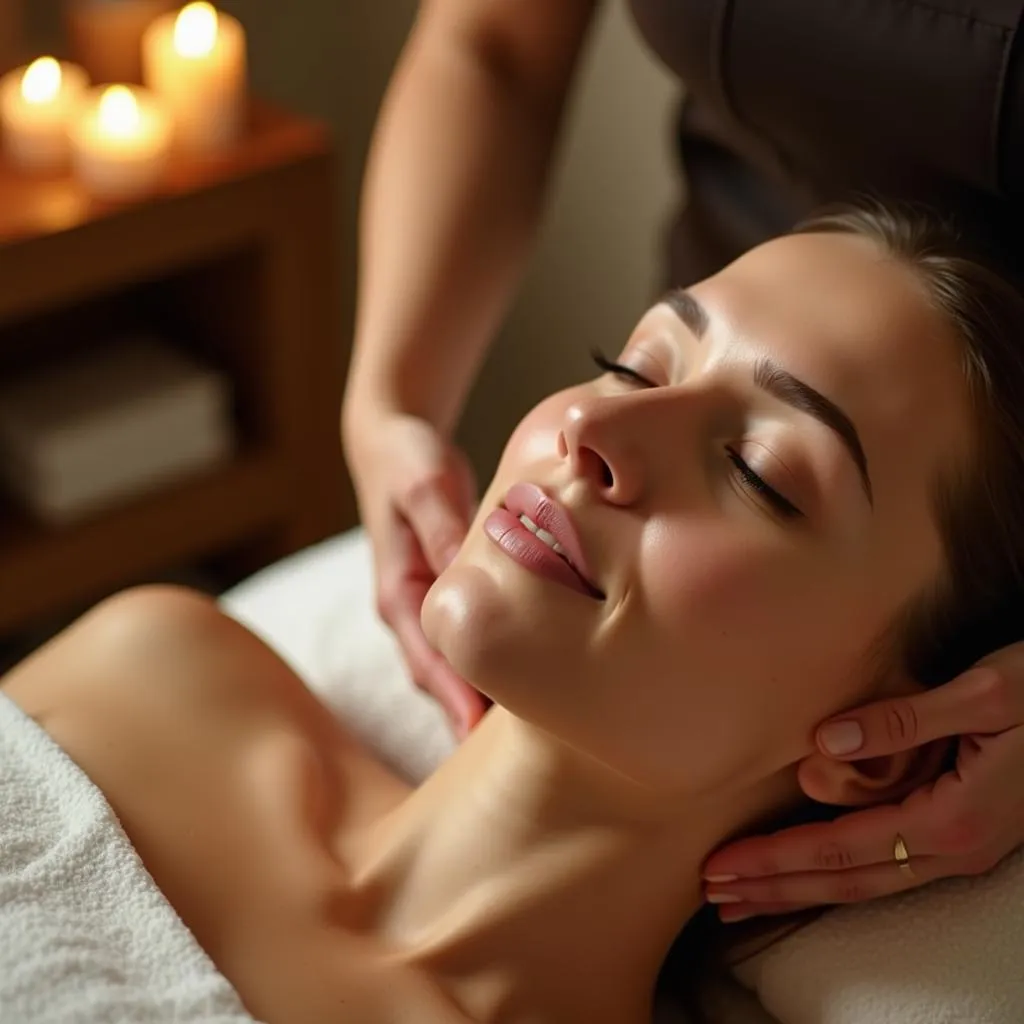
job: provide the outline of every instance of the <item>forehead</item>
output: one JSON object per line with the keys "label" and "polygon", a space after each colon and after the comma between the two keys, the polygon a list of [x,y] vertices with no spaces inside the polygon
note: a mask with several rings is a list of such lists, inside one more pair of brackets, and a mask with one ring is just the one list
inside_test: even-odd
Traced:
{"label": "forehead", "polygon": [[929,492],[938,474],[952,472],[970,449],[971,428],[967,387],[961,368],[961,343],[949,321],[933,303],[918,272],[886,254],[874,241],[853,235],[812,234],[787,236],[758,247],[692,291],[706,307],[712,320],[708,338],[721,338],[768,355],[842,407],[855,424],[865,451],[878,500],[904,502]]}

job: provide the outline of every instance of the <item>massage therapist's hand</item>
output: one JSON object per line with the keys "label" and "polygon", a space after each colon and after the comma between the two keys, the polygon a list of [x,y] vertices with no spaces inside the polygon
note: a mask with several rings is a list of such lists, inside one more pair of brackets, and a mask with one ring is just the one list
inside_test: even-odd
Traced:
{"label": "massage therapist's hand", "polygon": [[[772,836],[745,839],[716,852],[705,865],[708,895],[738,897],[719,906],[723,920],[732,921],[755,915],[778,913],[814,905],[858,901],[903,890],[947,876],[983,874],[1024,841],[1024,643],[1001,650],[950,683],[913,697],[879,702],[845,714],[819,728],[816,741],[822,753],[843,760],[859,760],[909,750],[941,738],[960,737],[955,768],[910,794],[902,803],[850,813],[833,822],[796,827]],[[903,836],[914,877],[904,873],[894,859],[895,836]]]}
{"label": "massage therapist's hand", "polygon": [[477,495],[473,473],[466,456],[423,419],[398,413],[362,413],[357,426],[345,431],[345,448],[359,502],[362,519],[370,538],[375,562],[378,613],[395,634],[415,684],[440,702],[458,736],[463,739],[486,711],[486,700],[456,673],[429,645],[420,626],[421,605],[429,588],[458,551],[472,517]]}

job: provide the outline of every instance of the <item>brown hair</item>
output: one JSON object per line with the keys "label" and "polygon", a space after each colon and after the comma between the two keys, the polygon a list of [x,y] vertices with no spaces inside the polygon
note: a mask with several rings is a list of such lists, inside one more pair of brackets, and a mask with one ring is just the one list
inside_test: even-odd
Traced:
{"label": "brown hair", "polygon": [[[957,466],[935,483],[933,505],[945,552],[945,572],[928,593],[920,595],[896,620],[875,651],[890,665],[895,662],[922,685],[935,686],[950,680],[986,654],[1024,638],[1024,332],[1024,293],[1006,268],[994,244],[923,207],[869,200],[826,208],[794,227],[794,233],[854,234],[874,241],[885,254],[915,271],[935,307],[953,327],[961,344],[961,364],[975,421],[970,463]],[[685,927],[663,966],[660,983],[683,997],[694,1020],[701,1019],[697,978],[729,947],[762,935],[785,933],[786,922],[751,923],[752,928],[721,928],[713,908],[706,907]],[[772,824],[770,829],[835,817],[842,809],[807,803],[798,812]],[[807,921],[806,915],[792,920],[789,930]]]}

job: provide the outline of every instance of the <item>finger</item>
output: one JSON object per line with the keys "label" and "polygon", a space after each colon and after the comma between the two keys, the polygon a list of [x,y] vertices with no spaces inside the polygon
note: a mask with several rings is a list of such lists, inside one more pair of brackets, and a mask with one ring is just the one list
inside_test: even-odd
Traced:
{"label": "finger", "polygon": [[440,704],[460,739],[465,738],[488,708],[485,698],[453,670],[447,661],[430,646],[423,633],[420,623],[418,606],[414,609],[406,605],[395,610],[392,626],[414,681],[418,687],[428,693]]}
{"label": "finger", "polygon": [[441,705],[446,712],[458,739],[463,741],[478,724],[490,706],[489,700],[456,673],[444,659],[439,658],[439,663],[435,665],[427,684],[427,690]]}
{"label": "finger", "polygon": [[468,528],[467,509],[463,496],[463,488],[448,474],[440,474],[428,478],[412,487],[403,497],[399,510],[410,526],[434,575],[438,575],[449,565],[464,540]]}
{"label": "finger", "polygon": [[756,904],[817,905],[855,903],[901,892],[954,873],[957,869],[948,857],[912,857],[910,865],[913,875],[908,874],[894,861],[846,871],[800,873],[764,879],[745,879],[724,885],[708,884],[705,897],[709,903],[723,906],[744,903]]}
{"label": "finger", "polygon": [[836,758],[863,759],[884,756],[909,750],[939,739],[971,733],[989,734],[1003,731],[1018,724],[1021,712],[1008,697],[1010,687],[1002,673],[991,667],[978,667],[942,686],[908,697],[900,697],[867,705],[825,723],[818,729],[816,739],[822,753]]}
{"label": "finger", "polygon": [[713,853],[704,866],[704,879],[727,884],[735,880],[808,872],[833,872],[892,862],[897,834],[902,837],[912,857],[942,855],[947,860],[964,861],[964,871],[972,871],[971,863],[989,848],[1003,854],[1020,841],[1019,829],[1001,829],[1000,822],[1016,820],[1016,815],[998,815],[978,794],[998,789],[1000,780],[1012,776],[1019,759],[1013,730],[984,741],[985,748],[969,780],[958,770],[946,772],[930,783],[919,787],[898,805],[886,805],[846,814],[832,822],[795,827],[769,836],[756,836],[735,842]]}
{"label": "finger", "polygon": [[372,536],[377,574],[377,600],[378,612],[386,624],[394,630],[399,617],[419,616],[423,601],[435,578],[409,525],[390,509],[383,528]]}
{"label": "finger", "polygon": [[[1024,822],[1016,786],[1011,782],[1021,774],[1024,729],[1020,728],[989,737],[964,737],[960,740],[955,770],[944,773],[930,787],[932,809],[919,817],[928,834],[920,836],[918,841],[928,844],[928,852],[977,859],[990,850],[1006,853],[1024,841]],[[907,802],[918,798],[913,793]]]}
{"label": "finger", "polygon": [[703,877],[710,882],[726,879],[763,877],[800,872],[837,871],[883,863],[892,858],[896,834],[903,835],[909,847],[921,853],[932,852],[914,843],[921,830],[917,827],[916,816],[909,816],[904,805],[886,805],[844,815],[835,821],[798,826],[767,836],[755,836],[735,842],[713,853],[704,866]]}
{"label": "finger", "polygon": [[763,877],[804,872],[833,872],[893,862],[896,837],[901,837],[913,857],[966,852],[948,848],[945,823],[951,809],[961,807],[963,784],[954,772],[947,772],[931,783],[920,787],[899,804],[882,805],[845,814],[833,821],[793,827],[768,836],[755,836],[735,842],[713,853],[704,866],[703,876],[706,882]]}
{"label": "finger", "polygon": [[378,603],[381,615],[394,634],[414,683],[438,701],[460,739],[464,738],[479,721],[489,705],[482,695],[455,673],[447,661],[431,647],[423,633],[420,618],[422,604],[434,578],[409,526],[393,514],[392,520],[382,539],[379,563]]}
{"label": "finger", "polygon": [[734,924],[753,917],[764,916],[790,914],[809,909],[809,905],[805,904],[771,903],[756,903],[743,901],[737,903],[721,905],[718,909],[719,917],[723,924]]}
{"label": "finger", "polygon": [[479,493],[474,469],[465,454],[456,448],[451,458],[455,461],[455,471],[457,507],[467,524],[471,523],[475,518],[479,508]]}

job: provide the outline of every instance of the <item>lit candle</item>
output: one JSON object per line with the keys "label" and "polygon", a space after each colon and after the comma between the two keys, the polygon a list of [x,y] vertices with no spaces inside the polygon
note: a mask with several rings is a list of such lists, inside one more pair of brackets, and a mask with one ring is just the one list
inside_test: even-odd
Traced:
{"label": "lit candle", "polygon": [[0,118],[3,128],[4,149],[10,162],[21,169],[44,172],[60,170],[67,164],[69,153],[69,129],[80,108],[88,82],[85,72],[75,65],[59,62],[51,57],[41,57],[30,65],[11,72],[0,81]]}
{"label": "lit candle", "polygon": [[143,69],[145,84],[165,100],[175,122],[175,141],[184,151],[201,154],[214,152],[231,145],[243,131],[246,102],[246,40],[244,31],[237,19],[216,10],[209,2],[197,2],[155,20],[143,38]]}
{"label": "lit candle", "polygon": [[152,190],[160,181],[166,169],[171,137],[171,121],[159,100],[146,90],[116,84],[95,92],[70,132],[75,169],[81,181],[97,196],[107,199],[129,199]]}

